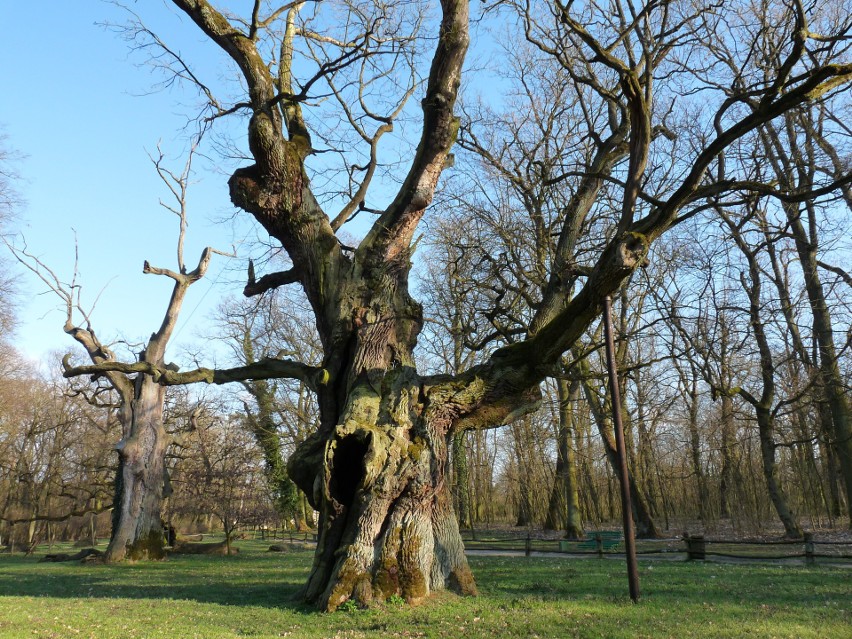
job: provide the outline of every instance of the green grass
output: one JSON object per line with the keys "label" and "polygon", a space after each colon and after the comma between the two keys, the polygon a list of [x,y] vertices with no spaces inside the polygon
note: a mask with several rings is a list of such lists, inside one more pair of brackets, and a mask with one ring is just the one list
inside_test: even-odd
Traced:
{"label": "green grass", "polygon": [[310,552],[266,553],[264,542],[237,542],[243,552],[236,557],[177,556],[166,562],[110,566],[37,563],[37,558],[0,555],[0,639],[94,637],[98,639],[127,638],[210,639],[244,637],[343,638],[367,637],[610,638],[638,639],[750,637],[852,639],[852,570],[822,566],[813,568],[786,566],[641,562],[642,601],[634,606],[627,596],[623,564],[616,560],[504,557],[472,557],[471,562],[482,593],[479,598],[460,598],[442,593],[415,609],[395,602],[376,609],[318,613],[300,603],[296,594],[309,572]]}

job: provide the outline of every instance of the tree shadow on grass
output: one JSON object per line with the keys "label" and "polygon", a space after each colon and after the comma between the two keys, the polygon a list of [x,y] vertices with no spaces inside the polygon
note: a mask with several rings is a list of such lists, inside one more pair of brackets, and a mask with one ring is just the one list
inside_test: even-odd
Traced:
{"label": "tree shadow on grass", "polygon": [[3,557],[0,561],[0,596],[71,598],[108,598],[186,600],[223,605],[258,606],[308,612],[316,610],[302,602],[301,591],[307,577],[311,554],[300,553],[280,558],[260,555],[246,555],[234,557],[173,557],[166,561],[130,563],[111,565],[73,562],[53,563],[39,563],[39,557]]}
{"label": "tree shadow on grass", "polygon": [[[257,606],[310,614],[316,609],[303,603],[299,594],[308,576],[311,552],[296,552],[277,555],[255,552],[234,557],[178,556],[167,561],[112,565],[38,563],[38,557],[0,556],[0,596],[75,598],[185,600],[231,606]],[[787,567],[663,564],[639,564],[643,601],[676,602],[687,605],[708,602],[736,607],[744,603],[789,607],[820,607],[827,601],[844,601],[848,596],[848,573],[824,568],[804,569]],[[491,600],[533,604],[537,601],[628,601],[626,577],[623,566],[615,562],[479,557],[471,562],[483,595]]]}

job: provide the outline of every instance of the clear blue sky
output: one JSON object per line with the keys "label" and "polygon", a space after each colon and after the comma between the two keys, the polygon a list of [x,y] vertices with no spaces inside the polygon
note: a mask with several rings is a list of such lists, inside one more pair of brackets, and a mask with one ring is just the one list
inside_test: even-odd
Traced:
{"label": "clear blue sky", "polygon": [[[141,274],[144,259],[159,267],[174,268],[177,218],[157,205],[169,195],[157,176],[146,152],[155,153],[158,140],[177,171],[182,167],[192,127],[186,123],[200,111],[196,92],[178,87],[154,91],[165,77],[146,63],[147,53],[136,51],[117,33],[103,24],[125,24],[129,18],[125,10],[112,3],[93,0],[29,3],[0,0],[0,63],[4,71],[0,123],[7,136],[7,146],[27,156],[17,167],[23,179],[17,187],[26,201],[17,224],[31,251],[62,276],[69,279],[73,271],[75,230],[80,254],[80,280],[87,305],[99,296],[92,323],[102,339],[122,338],[141,343],[158,327],[172,286],[169,279]],[[185,258],[190,269],[205,245],[228,251],[235,245],[238,259],[215,256],[207,277],[190,290],[169,355],[179,360],[180,349],[200,343],[209,352],[210,314],[223,296],[239,294],[245,282],[245,265],[257,228],[246,213],[235,213],[227,194],[227,178],[233,167],[198,161],[189,200],[190,224]],[[192,69],[219,95],[233,87],[234,70],[220,51],[171,2],[129,2],[125,3],[140,15],[147,26],[194,64]],[[22,301],[16,347],[36,360],[55,350],[70,351],[76,344],[61,331],[65,316],[59,302],[35,277],[21,270]],[[389,155],[405,158],[403,137],[419,134],[416,123],[406,129],[404,118],[382,145],[403,144]],[[381,208],[381,197],[392,197],[397,185],[377,179],[370,204]],[[233,119],[216,126],[231,126],[232,139],[241,143],[245,135],[238,120]],[[346,232],[358,235],[371,220],[360,217]],[[484,74],[491,93],[500,78]],[[420,109],[416,95],[408,107]],[[233,3],[238,10],[250,5]]]}
{"label": "clear blue sky", "polygon": [[[149,93],[161,79],[121,37],[96,23],[126,21],[126,14],[110,3],[87,0],[71,2],[0,2],[0,66],[3,70],[3,97],[0,101],[0,125],[5,130],[7,146],[26,156],[16,167],[23,179],[17,186],[25,201],[16,224],[31,250],[63,277],[71,276],[74,259],[74,230],[78,239],[83,300],[90,304],[102,290],[92,321],[101,338],[121,335],[131,340],[143,339],[158,327],[171,289],[171,280],[141,273],[144,259],[158,266],[174,268],[178,218],[158,206],[158,199],[167,195],[145,151],[155,152],[159,140],[176,170],[182,166],[188,135],[184,126],[193,109],[193,96],[176,89]],[[225,174],[212,172],[200,163],[190,195],[190,223],[185,261],[190,269],[206,244],[226,251],[252,232],[244,214],[232,224]],[[39,358],[53,349],[71,350],[75,342],[62,331],[64,315],[55,296],[44,293],[45,285],[21,270],[20,280],[22,296],[16,345],[28,357]],[[216,256],[206,279],[192,287],[173,346],[192,342],[222,294],[240,291],[239,274],[245,263]],[[177,39],[184,52],[205,53],[200,59],[212,65],[204,71],[214,74],[222,58],[186,19],[180,21],[167,3],[131,3],[160,34]]]}

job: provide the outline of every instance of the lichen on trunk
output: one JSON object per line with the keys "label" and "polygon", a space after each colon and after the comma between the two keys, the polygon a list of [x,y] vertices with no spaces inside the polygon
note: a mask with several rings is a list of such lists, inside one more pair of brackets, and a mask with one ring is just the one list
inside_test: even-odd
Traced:
{"label": "lichen on trunk", "polygon": [[318,490],[310,490],[304,482],[301,487],[319,501],[313,505],[321,512],[318,549],[305,594],[307,599],[330,611],[350,599],[366,606],[397,595],[414,604],[432,592],[449,588],[466,595],[477,591],[465,555],[453,507],[448,478],[448,432],[451,422],[439,411],[431,410],[422,382],[412,366],[399,366],[381,374],[362,375],[348,395],[339,423],[328,429],[328,436],[323,443],[316,438],[300,447],[290,461],[291,475],[306,483],[317,470],[315,451],[319,445],[324,449],[322,467],[312,480]]}

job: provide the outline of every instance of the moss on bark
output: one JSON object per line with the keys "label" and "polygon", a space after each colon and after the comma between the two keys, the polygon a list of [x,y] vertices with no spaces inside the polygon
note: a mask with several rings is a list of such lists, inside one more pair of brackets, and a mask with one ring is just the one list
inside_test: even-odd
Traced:
{"label": "moss on bark", "polygon": [[164,547],[164,536],[162,530],[150,530],[148,534],[139,538],[127,546],[126,558],[132,561],[141,560],[157,560],[164,559],[166,555]]}
{"label": "moss on bark", "polygon": [[466,565],[452,570],[448,580],[450,589],[461,595],[468,596],[478,596],[478,591],[474,577],[471,570]]}

